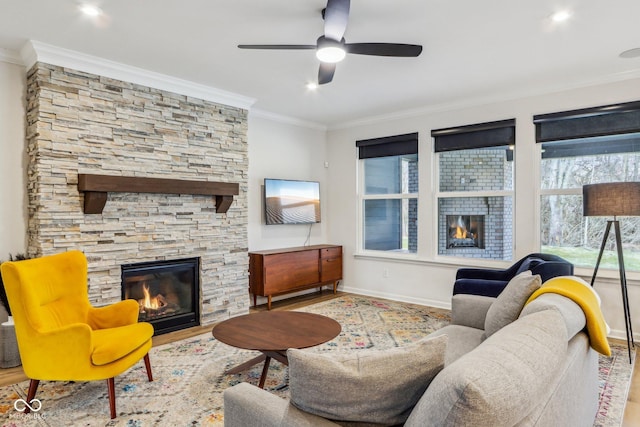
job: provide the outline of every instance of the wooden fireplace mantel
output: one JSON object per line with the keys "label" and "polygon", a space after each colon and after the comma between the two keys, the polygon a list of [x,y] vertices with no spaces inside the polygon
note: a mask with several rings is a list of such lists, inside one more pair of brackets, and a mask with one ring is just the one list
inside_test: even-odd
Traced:
{"label": "wooden fireplace mantel", "polygon": [[208,195],[216,197],[216,213],[226,213],[233,201],[233,195],[239,195],[239,184],[222,182],[198,181],[174,179],[117,176],[90,174],[78,174],[78,190],[84,193],[84,214],[97,214],[102,212],[107,200],[108,192],[154,193],[175,194]]}

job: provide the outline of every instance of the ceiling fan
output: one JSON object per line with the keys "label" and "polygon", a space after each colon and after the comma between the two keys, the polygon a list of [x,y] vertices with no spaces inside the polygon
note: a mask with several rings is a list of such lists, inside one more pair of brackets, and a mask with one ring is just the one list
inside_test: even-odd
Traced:
{"label": "ceiling fan", "polygon": [[308,50],[315,49],[317,58],[321,61],[318,76],[318,84],[325,84],[332,81],[336,67],[336,63],[341,61],[348,53],[353,54],[394,57],[418,57],[422,51],[422,45],[390,43],[346,43],[344,37],[348,21],[350,6],[350,0],[328,0],[327,6],[322,12],[324,23],[324,34],[318,38],[315,45],[289,44],[278,45],[260,44],[240,44],[237,48],[247,49],[296,50]]}

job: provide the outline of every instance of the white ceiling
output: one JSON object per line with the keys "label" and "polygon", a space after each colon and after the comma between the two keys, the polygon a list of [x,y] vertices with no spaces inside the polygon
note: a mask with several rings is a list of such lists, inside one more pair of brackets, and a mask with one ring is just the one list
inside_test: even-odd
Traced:
{"label": "white ceiling", "polygon": [[[18,52],[29,39],[171,76],[256,99],[253,108],[258,110],[331,127],[370,117],[389,115],[394,112],[468,103],[472,100],[502,99],[640,76],[640,57],[625,59],[618,56],[622,51],[640,47],[640,1],[636,0],[483,0],[352,0],[350,18],[345,37],[347,42],[391,42],[421,44],[425,48],[419,58],[391,58],[350,55],[338,65],[334,81],[311,92],[304,85],[317,78],[318,63],[313,51],[259,51],[238,49],[236,44],[313,44],[324,29],[320,12],[326,0],[95,0],[105,15],[93,20],[79,14],[78,0],[0,0],[0,48]],[[561,24],[553,24],[549,15],[560,9],[569,9],[574,14],[570,20]]]}

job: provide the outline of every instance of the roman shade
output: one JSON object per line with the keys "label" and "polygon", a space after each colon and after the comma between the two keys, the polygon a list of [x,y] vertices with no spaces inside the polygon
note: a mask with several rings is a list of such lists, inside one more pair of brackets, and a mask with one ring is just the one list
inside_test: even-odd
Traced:
{"label": "roman shade", "polygon": [[432,130],[431,135],[435,140],[435,152],[440,152],[461,150],[515,145],[515,118],[505,120]]}
{"label": "roman shade", "polygon": [[536,142],[543,144],[542,158],[551,158],[622,153],[640,151],[640,101],[630,102],[547,114],[535,115],[533,120],[536,127]]}
{"label": "roman shade", "polygon": [[356,141],[356,145],[358,152],[359,159],[363,159],[403,155],[418,154],[418,132],[405,134]]}

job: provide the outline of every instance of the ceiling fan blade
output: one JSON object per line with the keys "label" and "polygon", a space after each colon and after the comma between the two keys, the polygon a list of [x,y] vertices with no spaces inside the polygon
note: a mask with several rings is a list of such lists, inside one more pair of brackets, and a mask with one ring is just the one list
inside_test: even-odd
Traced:
{"label": "ceiling fan blade", "polygon": [[318,84],[320,85],[328,83],[332,81],[335,71],[336,67],[336,63],[320,63],[320,66],[318,76]]}
{"label": "ceiling fan blade", "polygon": [[348,21],[350,6],[350,0],[328,0],[326,8],[324,12],[324,37],[337,41],[341,41],[345,33]]}
{"label": "ceiling fan blade", "polygon": [[353,44],[346,43],[345,47],[348,53],[365,55],[399,57],[418,57],[422,51],[422,45],[387,43],[351,43]]}
{"label": "ceiling fan blade", "polygon": [[238,48],[243,49],[258,49],[279,50],[303,50],[316,49],[317,45],[260,45],[256,45],[242,44],[237,46]]}

